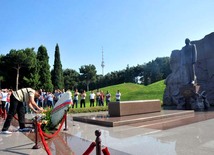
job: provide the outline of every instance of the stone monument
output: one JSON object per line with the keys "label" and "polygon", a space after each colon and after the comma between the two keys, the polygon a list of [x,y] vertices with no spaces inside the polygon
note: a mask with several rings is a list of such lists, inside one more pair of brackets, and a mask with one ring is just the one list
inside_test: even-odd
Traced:
{"label": "stone monument", "polygon": [[209,104],[214,105],[214,33],[211,33],[202,39],[198,41],[191,41],[187,38],[185,41],[185,46],[180,50],[173,50],[170,57],[170,66],[172,73],[166,78],[165,82],[166,86],[163,98],[163,107],[173,109],[188,109],[201,110],[209,108]]}
{"label": "stone monument", "polygon": [[183,76],[182,77],[182,81],[183,85],[195,84],[196,82],[195,68],[195,64],[197,60],[197,52],[195,44],[191,44],[189,39],[187,38],[185,41],[185,45],[180,52],[181,57],[180,61],[181,63],[180,68],[181,66],[181,71]]}

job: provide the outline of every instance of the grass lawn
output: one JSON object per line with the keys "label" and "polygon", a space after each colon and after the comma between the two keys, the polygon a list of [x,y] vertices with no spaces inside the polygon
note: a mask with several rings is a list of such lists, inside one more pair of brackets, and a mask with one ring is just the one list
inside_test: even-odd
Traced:
{"label": "grass lawn", "polygon": [[[165,89],[164,80],[157,82],[147,86],[131,83],[126,83],[100,88],[106,95],[107,89],[111,94],[111,101],[115,101],[115,95],[118,89],[121,93],[121,101],[140,100],[159,99],[162,101],[164,90]],[[89,100],[89,96],[90,92],[87,92],[86,103],[86,108],[88,109],[90,106]],[[80,106],[80,96],[79,98],[78,105],[78,110]],[[105,107],[106,107],[105,101],[104,103]],[[96,93],[96,90],[93,91]],[[76,109],[75,107],[74,109]],[[95,107],[94,109],[96,109]]]}

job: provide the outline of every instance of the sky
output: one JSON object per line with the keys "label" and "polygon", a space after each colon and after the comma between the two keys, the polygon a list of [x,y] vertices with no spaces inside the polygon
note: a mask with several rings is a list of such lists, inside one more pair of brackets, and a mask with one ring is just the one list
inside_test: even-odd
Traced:
{"label": "sky", "polygon": [[104,70],[104,74],[125,69],[127,66],[131,67],[144,64],[159,57],[169,57],[172,50],[181,49],[185,44],[185,39],[195,40],[199,40],[214,31],[214,13],[213,8],[214,4],[213,0],[142,0],[9,0],[0,0],[0,54],[7,54],[12,49],[16,49],[35,48],[36,53],[40,45],[46,46],[49,57],[49,63],[51,68],[53,68],[55,48],[56,44],[59,44],[61,62],[63,69],[75,69],[78,73],[81,66],[91,64],[95,65],[98,74],[102,74],[102,69],[101,65],[102,59],[102,50],[105,65]]}

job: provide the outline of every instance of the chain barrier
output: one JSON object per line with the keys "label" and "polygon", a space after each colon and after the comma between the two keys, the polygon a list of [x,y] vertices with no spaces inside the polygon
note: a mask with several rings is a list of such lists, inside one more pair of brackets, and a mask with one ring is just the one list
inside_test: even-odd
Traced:
{"label": "chain barrier", "polygon": [[39,123],[37,123],[38,131],[44,147],[48,155],[51,155],[51,152],[45,140],[45,136],[47,138],[52,138],[56,136],[58,134],[62,127],[65,120],[67,114],[66,113],[63,117],[62,121],[59,128],[58,129],[54,134],[48,134],[42,131],[41,126],[41,124]]}
{"label": "chain barrier", "polygon": [[38,130],[41,140],[46,151],[48,155],[51,155],[51,152],[46,142],[41,129],[41,124],[37,123]]}
{"label": "chain barrier", "polygon": [[106,155],[110,155],[110,153],[107,147],[103,148],[105,149],[102,149],[103,154]]}
{"label": "chain barrier", "polygon": [[[51,155],[51,152],[48,146],[46,140],[45,142],[45,138],[50,138],[48,139],[55,137],[60,131],[61,130],[64,123],[65,123],[67,127],[67,117],[67,113],[65,113],[61,122],[60,126],[56,132],[52,134],[48,134],[42,131],[41,126],[41,124],[37,122],[37,116],[35,116],[35,123],[34,121],[35,127],[35,147],[34,145],[33,149],[41,148],[37,145],[38,143],[37,131],[39,133],[42,143],[48,155]],[[95,142],[92,142],[87,149],[83,154],[84,155],[90,155],[90,154],[94,149],[96,146],[96,155],[101,155],[101,150],[103,154],[104,155],[110,155],[110,153],[107,147],[101,149],[101,138],[100,140],[101,132],[98,130],[95,131],[96,138]],[[14,115],[14,117],[17,121],[19,119]],[[66,127],[65,127],[66,130],[68,128]]]}
{"label": "chain barrier", "polygon": [[48,134],[44,132],[41,130],[42,133],[44,137],[48,138],[52,138],[56,136],[58,134],[62,127],[65,121],[66,115],[64,115],[61,123],[60,126],[57,131],[53,134]]}
{"label": "chain barrier", "polygon": [[101,140],[100,135],[101,137],[101,131],[97,130],[95,132],[96,138],[95,142],[92,142],[88,148],[83,154],[84,155],[90,155],[90,154],[94,149],[96,145],[96,155],[101,155],[101,150],[104,155],[110,155],[110,153],[107,147],[106,147],[103,149],[101,149]]}
{"label": "chain barrier", "polygon": [[95,141],[94,143],[93,141],[88,148],[83,154],[84,155],[90,155],[90,154],[94,149],[96,145]]}

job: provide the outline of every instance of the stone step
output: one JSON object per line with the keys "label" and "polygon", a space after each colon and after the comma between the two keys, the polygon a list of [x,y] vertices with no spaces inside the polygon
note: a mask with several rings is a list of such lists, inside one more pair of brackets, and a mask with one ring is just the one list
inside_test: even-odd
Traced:
{"label": "stone step", "polygon": [[150,121],[154,121],[172,119],[181,119],[185,117],[186,118],[190,117],[194,117],[194,113],[196,113],[192,110],[163,110],[160,112],[150,113],[144,114],[134,115],[118,117],[108,117],[110,116],[106,113],[95,115],[79,116],[75,116],[74,115],[73,120],[87,123],[99,125],[104,126],[113,127],[117,126],[128,125],[138,123],[145,123]]}

